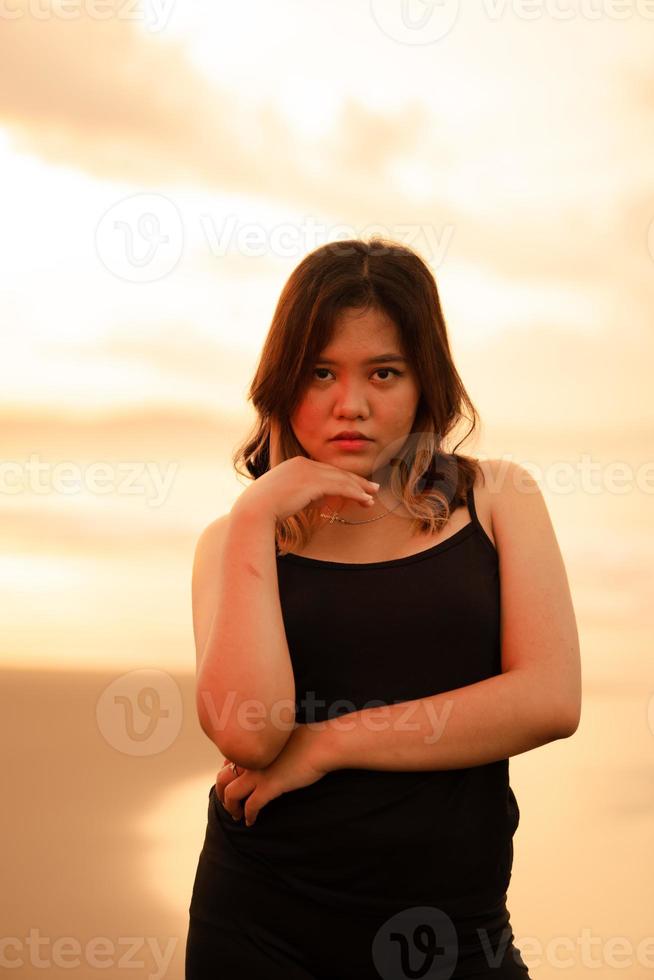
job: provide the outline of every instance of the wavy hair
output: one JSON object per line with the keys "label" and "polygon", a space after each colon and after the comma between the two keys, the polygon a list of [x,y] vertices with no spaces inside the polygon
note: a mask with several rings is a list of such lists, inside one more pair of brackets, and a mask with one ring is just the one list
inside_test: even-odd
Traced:
{"label": "wavy hair", "polygon": [[[234,452],[232,462],[239,475],[257,479],[273,466],[297,455],[307,455],[294,434],[289,421],[312,375],[312,368],[329,341],[337,315],[344,309],[375,309],[386,313],[397,326],[404,352],[419,383],[420,396],[411,432],[391,461],[387,487],[410,515],[412,533],[438,533],[456,507],[464,502],[468,490],[483,471],[477,459],[455,452],[476,428],[479,418],[454,365],[435,279],[426,262],[410,247],[376,235],[368,240],[354,239],[325,244],[303,258],[282,289],[247,397],[258,413],[252,431]],[[303,548],[320,520],[317,506],[311,505],[276,524],[276,540],[279,553]],[[446,448],[446,441],[464,418],[471,423],[469,430],[450,451]],[[278,439],[271,452],[271,422],[277,422]]]}

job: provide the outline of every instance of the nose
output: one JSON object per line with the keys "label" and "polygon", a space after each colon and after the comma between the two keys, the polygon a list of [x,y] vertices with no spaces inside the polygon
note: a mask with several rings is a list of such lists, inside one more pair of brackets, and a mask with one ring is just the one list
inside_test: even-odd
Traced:
{"label": "nose", "polygon": [[368,409],[367,401],[363,393],[363,388],[354,380],[348,383],[343,382],[335,393],[334,408],[333,406],[334,415],[339,418],[365,418],[369,414]]}

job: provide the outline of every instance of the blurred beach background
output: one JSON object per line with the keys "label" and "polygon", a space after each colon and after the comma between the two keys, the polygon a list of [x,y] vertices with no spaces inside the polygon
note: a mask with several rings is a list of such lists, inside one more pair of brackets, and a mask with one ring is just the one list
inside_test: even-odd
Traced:
{"label": "blurred beach background", "polygon": [[643,3],[489,4],[316,1],[31,3],[6,4],[0,16],[0,266],[2,489],[0,496],[2,623],[0,722],[6,800],[2,810],[2,967],[17,976],[181,977],[191,888],[206,821],[207,795],[222,761],[195,718],[190,582],[194,544],[205,525],[228,509],[247,483],[233,473],[230,456],[254,420],[245,395],[282,286],[303,255],[328,240],[381,233],[416,247],[436,275],[457,367],[483,422],[461,451],[519,461],[538,475],[564,556],[578,619],[584,678],[583,720],[574,736],[511,759],[511,778],[521,811],[509,899],[514,934],[533,977],[646,977],[654,967],[653,435],[654,200],[652,111],[654,14]]}

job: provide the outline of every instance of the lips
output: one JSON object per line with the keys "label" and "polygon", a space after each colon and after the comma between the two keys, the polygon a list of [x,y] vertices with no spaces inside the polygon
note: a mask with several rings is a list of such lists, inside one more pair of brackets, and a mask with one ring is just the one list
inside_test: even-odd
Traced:
{"label": "lips", "polygon": [[369,438],[360,433],[354,432],[350,432],[346,433],[341,433],[330,441],[342,441],[363,440],[370,441]]}

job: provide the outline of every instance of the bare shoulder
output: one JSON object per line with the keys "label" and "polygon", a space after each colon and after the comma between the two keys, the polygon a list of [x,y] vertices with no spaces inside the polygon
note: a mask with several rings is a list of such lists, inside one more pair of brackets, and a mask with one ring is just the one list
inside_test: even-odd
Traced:
{"label": "bare shoulder", "polygon": [[479,487],[479,495],[488,509],[495,530],[501,535],[508,532],[510,523],[516,525],[521,521],[525,522],[527,511],[529,517],[535,516],[536,512],[549,519],[544,498],[537,481],[527,468],[516,462],[504,459],[478,460],[483,473],[483,483]]}
{"label": "bare shoulder", "polygon": [[[483,484],[479,488],[479,498],[482,506],[487,512],[493,528],[493,536],[498,550],[503,547],[508,548],[511,543],[518,541],[532,549],[539,543],[550,549],[557,543],[545,501],[537,481],[525,467],[513,461],[504,459],[479,460],[483,475]],[[475,494],[478,488],[475,484]]]}

